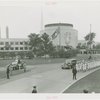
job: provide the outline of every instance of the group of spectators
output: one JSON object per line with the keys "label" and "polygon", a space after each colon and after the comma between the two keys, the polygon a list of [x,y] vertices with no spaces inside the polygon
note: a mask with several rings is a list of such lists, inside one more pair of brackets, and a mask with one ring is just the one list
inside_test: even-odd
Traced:
{"label": "group of spectators", "polygon": [[98,67],[100,65],[100,61],[94,61],[96,60],[89,61],[81,60],[83,61],[79,61],[76,63],[76,67],[77,71],[85,71]]}

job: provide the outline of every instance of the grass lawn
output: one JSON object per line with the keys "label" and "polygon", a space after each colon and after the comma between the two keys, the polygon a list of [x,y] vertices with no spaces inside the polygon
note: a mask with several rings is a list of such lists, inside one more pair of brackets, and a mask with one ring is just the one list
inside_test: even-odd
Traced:
{"label": "grass lawn", "polygon": [[[45,58],[47,59],[43,58],[34,58],[32,59],[24,59],[24,61],[25,61],[27,65],[31,65],[44,64],[57,63],[64,63],[67,58]],[[2,60],[1,58],[0,63],[0,67],[3,67],[9,64],[15,60],[16,59],[10,60]],[[74,58],[78,60],[86,59],[87,60],[89,56],[90,55],[76,55],[78,56]],[[100,55],[92,55],[93,59],[100,59]]]}
{"label": "grass lawn", "polygon": [[[44,59],[46,58],[35,58],[33,59],[26,59],[22,60],[25,61],[27,65],[31,65],[44,64],[57,63],[61,63],[65,62],[65,59],[67,58],[50,58],[52,59],[48,58]],[[0,60],[0,67],[3,67],[9,64],[15,60]]]}
{"label": "grass lawn", "polygon": [[87,89],[91,94],[91,92],[100,93],[100,70],[98,70],[94,72],[83,78],[68,88],[64,93],[82,93],[84,89]]}

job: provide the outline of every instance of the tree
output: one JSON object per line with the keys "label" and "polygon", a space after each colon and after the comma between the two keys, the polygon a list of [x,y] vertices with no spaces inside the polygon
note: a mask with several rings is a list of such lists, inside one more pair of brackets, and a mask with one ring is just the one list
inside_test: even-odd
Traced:
{"label": "tree", "polygon": [[91,48],[91,46],[94,41],[92,40],[94,39],[96,34],[93,32],[88,34],[84,37],[87,42],[87,44],[89,48],[90,50]]}
{"label": "tree", "polygon": [[41,35],[42,44],[41,47],[42,52],[45,56],[46,58],[46,55],[50,55],[52,50],[54,50],[54,48],[51,40],[50,39],[49,35],[45,33]]}
{"label": "tree", "polygon": [[34,58],[33,52],[32,51],[28,51],[27,53],[26,51],[26,57],[28,57],[30,59]]}
{"label": "tree", "polygon": [[37,56],[38,52],[39,52],[39,48],[41,44],[41,39],[39,35],[40,34],[32,33],[28,36],[29,38],[29,45],[30,45],[35,56]]}
{"label": "tree", "polygon": [[13,58],[12,59],[16,56],[15,52],[9,52],[9,56]]}
{"label": "tree", "polygon": [[46,55],[50,55],[51,52],[54,48],[51,40],[48,34],[44,33],[40,36],[39,34],[32,33],[28,36],[29,38],[29,44],[31,47],[34,54],[35,55],[38,57],[44,56],[44,54],[46,58]]}

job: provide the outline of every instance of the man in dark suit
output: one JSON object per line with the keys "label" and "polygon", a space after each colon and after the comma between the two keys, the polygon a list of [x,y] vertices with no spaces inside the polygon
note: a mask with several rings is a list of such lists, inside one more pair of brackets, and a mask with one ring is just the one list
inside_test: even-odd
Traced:
{"label": "man in dark suit", "polygon": [[37,91],[36,86],[33,86],[32,94],[33,93],[37,93]]}
{"label": "man in dark suit", "polygon": [[76,81],[77,77],[76,79],[77,70],[75,65],[72,69],[73,77],[73,81],[75,79]]}
{"label": "man in dark suit", "polygon": [[10,71],[10,66],[11,64],[7,66],[6,75],[7,73],[7,79],[11,78],[9,77]]}

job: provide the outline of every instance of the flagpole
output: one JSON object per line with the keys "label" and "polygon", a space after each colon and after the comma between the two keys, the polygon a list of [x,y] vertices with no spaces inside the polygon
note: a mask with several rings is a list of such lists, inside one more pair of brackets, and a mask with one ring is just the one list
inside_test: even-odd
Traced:
{"label": "flagpole", "polygon": [[[90,35],[89,39],[91,42],[90,38],[91,40],[91,23],[90,26]],[[90,53],[91,51],[91,44],[90,46]]]}
{"label": "flagpole", "polygon": [[91,32],[91,23],[90,25],[90,34]]}
{"label": "flagpole", "polygon": [[59,46],[61,49],[61,35],[60,26],[60,22],[59,24],[59,28],[58,26],[59,30]]}
{"label": "flagpole", "polygon": [[44,16],[43,11],[43,2],[41,5],[41,13],[40,11],[41,15],[40,14],[41,18],[40,27],[41,32],[42,32],[44,28],[43,27],[43,23],[44,25],[43,20],[43,14]]}

